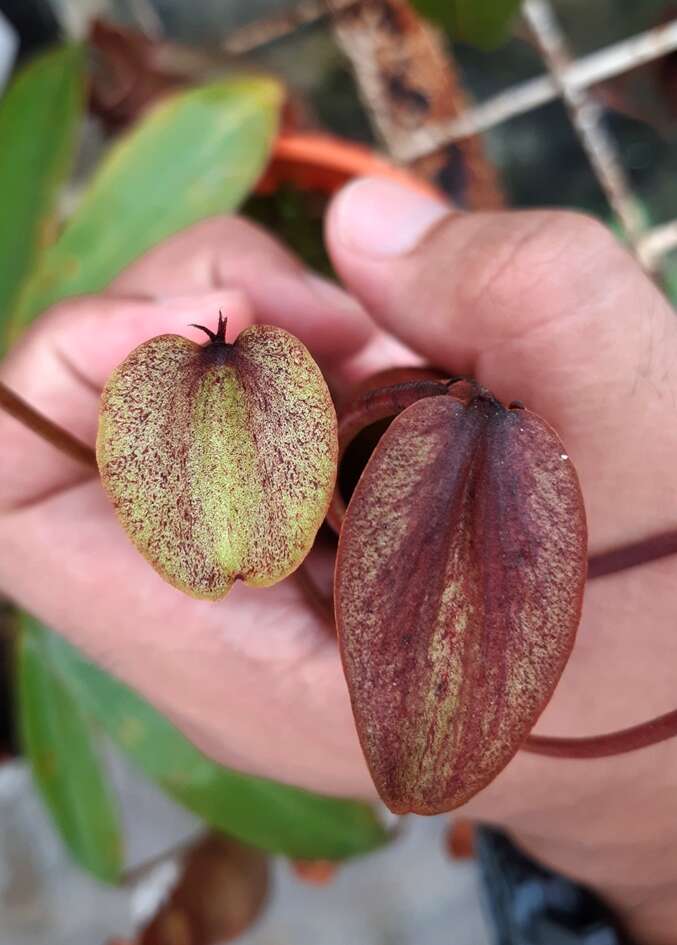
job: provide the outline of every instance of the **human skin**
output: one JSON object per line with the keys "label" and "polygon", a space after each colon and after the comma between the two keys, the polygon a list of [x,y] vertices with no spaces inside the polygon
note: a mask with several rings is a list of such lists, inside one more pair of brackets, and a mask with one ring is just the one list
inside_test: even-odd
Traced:
{"label": "human skin", "polygon": [[[557,429],[579,472],[587,509],[592,554],[677,527],[677,321],[668,302],[602,226],[581,215],[559,211],[467,215],[390,182],[366,179],[354,182],[336,197],[327,218],[327,244],[346,291],[321,284],[266,234],[238,218],[208,220],[179,235],[134,264],[103,295],[64,302],[38,319],[0,366],[0,377],[29,402],[90,444],[95,440],[99,391],[112,369],[141,341],[167,331],[201,340],[189,323],[214,324],[220,307],[228,317],[230,338],[254,320],[283,326],[305,341],[339,393],[372,370],[419,356],[455,373],[471,373],[503,400],[520,399]],[[357,741],[335,642],[292,578],[265,591],[238,585],[222,603],[195,601],[168,586],[136,552],[117,523],[96,477],[5,415],[0,415],[0,589],[150,700],[207,753],[226,765],[330,793],[371,797],[375,795]],[[465,815],[504,826],[538,858],[600,891],[641,944],[672,945],[677,941],[677,741],[669,741],[632,754],[578,762],[519,753],[499,777],[462,810]],[[669,557],[588,583],[575,653],[534,733],[580,737],[623,728],[677,707],[677,633],[677,558]]]}

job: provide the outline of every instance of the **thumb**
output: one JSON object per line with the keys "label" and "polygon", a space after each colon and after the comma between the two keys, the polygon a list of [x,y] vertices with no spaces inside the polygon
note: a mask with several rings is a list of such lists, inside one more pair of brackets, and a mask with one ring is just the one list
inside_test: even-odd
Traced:
{"label": "thumb", "polygon": [[543,211],[467,214],[455,212],[446,204],[384,180],[367,178],[352,183],[335,198],[327,220],[327,240],[335,267],[346,284],[380,325],[449,373],[471,373],[503,400],[519,399],[555,426],[578,468],[586,500],[593,552],[677,525],[677,503],[670,473],[677,459],[676,386],[677,329],[671,306],[602,225],[583,215],[561,211]]}

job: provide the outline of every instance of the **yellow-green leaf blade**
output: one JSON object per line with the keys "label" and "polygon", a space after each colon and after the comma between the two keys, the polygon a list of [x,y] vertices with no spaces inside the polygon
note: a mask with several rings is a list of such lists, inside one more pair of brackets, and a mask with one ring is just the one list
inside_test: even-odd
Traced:
{"label": "yellow-green leaf blade", "polygon": [[107,775],[100,759],[92,723],[77,697],[51,664],[49,649],[43,645],[43,632],[36,622],[25,616],[21,619],[19,642],[17,679],[22,745],[31,765],[36,784],[62,838],[77,862],[104,882],[117,882],[122,868],[122,835],[116,803],[108,786]]}
{"label": "yellow-green leaf blade", "polygon": [[67,44],[39,57],[20,72],[0,102],[0,205],[4,222],[0,229],[0,340],[5,335],[4,326],[18,298],[22,283],[29,277],[49,236],[58,191],[69,171],[74,153],[83,106],[84,60],[82,47]]}
{"label": "yellow-green leaf blade", "polygon": [[43,642],[60,671],[77,689],[79,697],[108,733],[143,771],[179,802],[203,818],[208,825],[262,849],[300,859],[341,859],[367,852],[380,846],[388,839],[387,832],[371,807],[362,803],[326,797],[264,779],[241,774],[219,766],[201,753],[162,716],[132,691],[88,662],[60,638],[48,631],[42,630]]}
{"label": "yellow-green leaf blade", "polygon": [[248,76],[230,78],[176,95],[156,107],[133,131],[118,142],[107,155],[86,192],[82,202],[56,242],[46,254],[40,268],[23,296],[12,328],[17,331],[50,304],[64,298],[103,289],[123,268],[163,239],[205,217],[234,210],[254,185],[266,162],[276,130],[282,94],[280,86],[269,78]]}

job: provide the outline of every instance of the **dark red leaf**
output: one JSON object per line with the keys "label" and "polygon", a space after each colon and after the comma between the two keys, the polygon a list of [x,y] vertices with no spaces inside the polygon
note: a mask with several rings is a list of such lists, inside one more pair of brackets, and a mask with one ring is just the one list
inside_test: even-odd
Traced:
{"label": "dark red leaf", "polygon": [[583,502],[575,470],[558,437],[546,423],[528,410],[506,409],[484,391],[471,399],[437,396],[413,403],[392,422],[370,459],[348,507],[339,542],[335,582],[337,630],[359,736],[371,773],[383,800],[395,812],[437,813],[455,808],[486,786],[513,757],[548,701],[570,654],[579,620],[586,569],[586,529]]}

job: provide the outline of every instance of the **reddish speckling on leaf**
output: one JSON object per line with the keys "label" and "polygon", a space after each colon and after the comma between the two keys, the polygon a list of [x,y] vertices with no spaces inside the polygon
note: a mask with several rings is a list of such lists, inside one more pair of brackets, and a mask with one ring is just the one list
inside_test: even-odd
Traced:
{"label": "reddish speckling on leaf", "polygon": [[379,793],[393,812],[432,814],[456,808],[486,786],[513,757],[548,701],[570,654],[579,620],[586,569],[586,528],[583,502],[575,470],[557,435],[542,419],[525,409],[508,410],[477,386],[473,396],[435,396],[412,403],[392,422],[367,464],[348,507],[340,535],[335,578],[335,607],[341,654],[362,747]]}
{"label": "reddish speckling on leaf", "polygon": [[324,519],[335,483],[337,443],[335,411],[321,371],[300,341],[276,326],[251,325],[230,344],[225,340],[226,320],[220,315],[216,331],[200,326],[210,339],[204,346],[176,335],[161,335],[138,346],[110,376],[102,395],[96,455],[103,484],[120,522],[135,546],[171,585],[196,597],[216,600],[225,597],[237,579],[254,586],[270,586],[293,572],[305,558]]}

